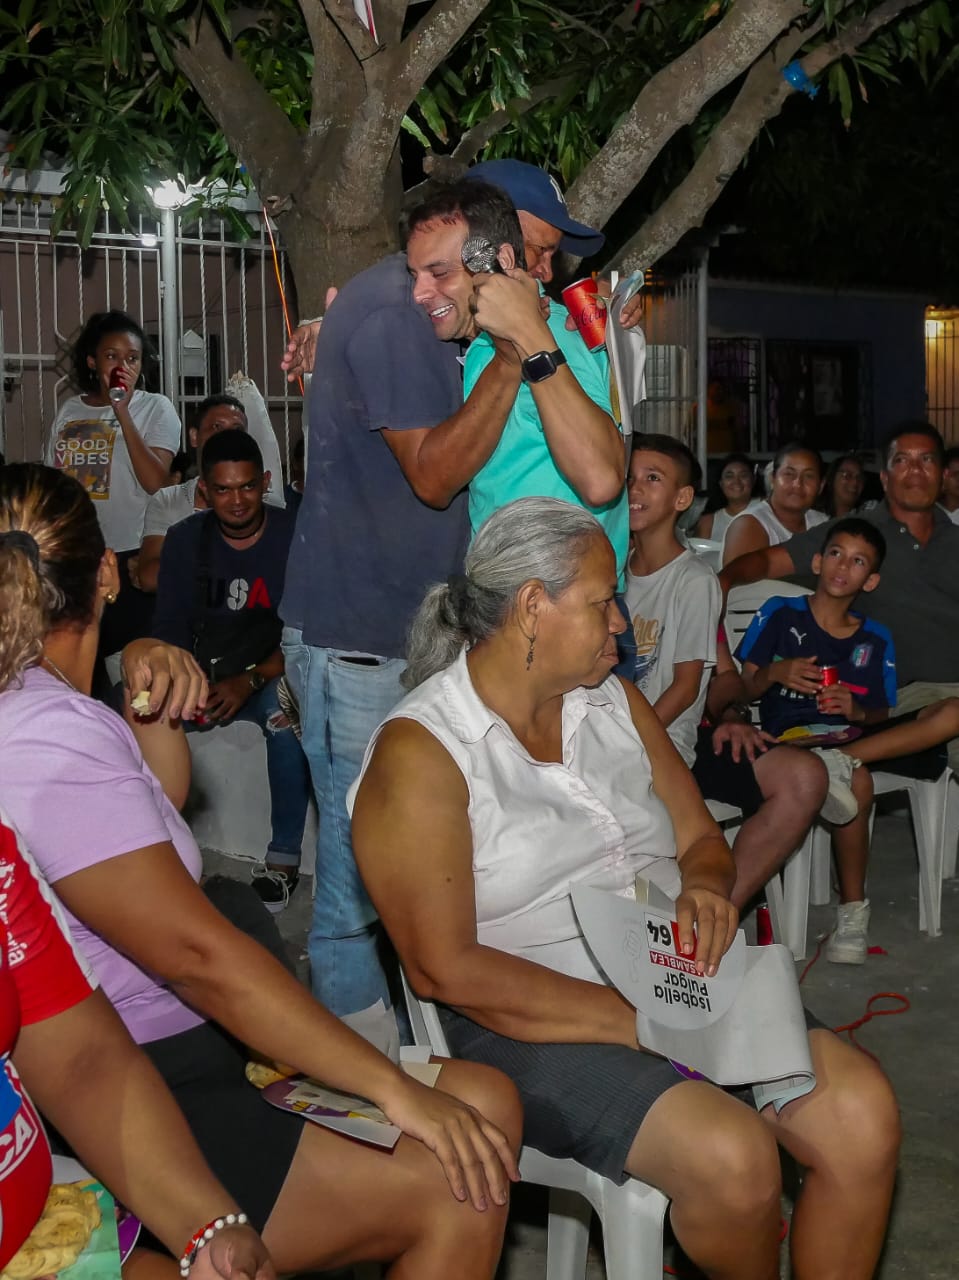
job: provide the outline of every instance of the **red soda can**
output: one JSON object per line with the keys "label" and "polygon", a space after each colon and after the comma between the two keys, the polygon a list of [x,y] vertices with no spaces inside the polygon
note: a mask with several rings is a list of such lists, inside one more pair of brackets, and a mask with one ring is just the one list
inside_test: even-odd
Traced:
{"label": "red soda can", "polygon": [[756,906],[756,918],[757,946],[773,945],[774,941],[770,912],[767,903],[763,902]]}
{"label": "red soda can", "polygon": [[110,401],[115,404],[125,399],[127,393],[127,389],[122,377],[122,371],[118,365],[111,370],[109,380],[108,393]]}
{"label": "red soda can", "polygon": [[585,278],[575,282],[563,289],[561,297],[588,348],[592,351],[604,346],[607,320],[607,309],[598,299],[597,282],[591,278]]}
{"label": "red soda can", "polygon": [[826,666],[820,668],[821,676],[821,683],[823,688],[840,684],[838,667],[834,665]]}

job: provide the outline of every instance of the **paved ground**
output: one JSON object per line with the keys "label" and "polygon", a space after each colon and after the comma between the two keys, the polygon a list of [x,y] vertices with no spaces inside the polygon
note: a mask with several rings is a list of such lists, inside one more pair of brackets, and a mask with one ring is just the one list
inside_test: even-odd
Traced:
{"label": "paved ground", "polygon": [[[959,1246],[954,1223],[959,1194],[959,1031],[953,1012],[959,980],[959,879],[943,885],[942,936],[934,940],[918,932],[918,884],[910,825],[905,812],[884,813],[877,819],[870,881],[873,915],[871,942],[884,948],[887,954],[871,956],[862,968],[829,965],[822,958],[812,966],[804,982],[807,1004],[820,1018],[837,1027],[863,1015],[868,998],[878,991],[898,991],[912,1003],[905,1015],[873,1019],[859,1034],[862,1044],[878,1055],[895,1086],[903,1112],[905,1139],[891,1229],[878,1276],[882,1280],[955,1280],[959,1275]],[[500,1280],[541,1280],[545,1275],[545,1195],[536,1188],[524,1188],[515,1198]],[[281,919],[283,934],[300,957],[309,922],[309,882],[301,883],[295,901]],[[245,870],[239,863],[210,853],[207,867],[245,878]],[[833,914],[829,908],[811,908],[810,939],[829,926]],[[598,1237],[589,1262],[588,1280],[601,1280],[604,1273]]]}

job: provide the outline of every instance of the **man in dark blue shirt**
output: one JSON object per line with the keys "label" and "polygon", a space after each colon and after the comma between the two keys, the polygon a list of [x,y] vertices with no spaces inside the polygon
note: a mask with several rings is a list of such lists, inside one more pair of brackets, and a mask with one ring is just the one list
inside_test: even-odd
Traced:
{"label": "man in dark blue shirt", "polygon": [[[469,532],[465,485],[495,449],[521,383],[521,368],[510,343],[498,349],[464,405],[458,343],[439,341],[427,311],[413,302],[405,254],[393,254],[348,282],[330,306],[317,341],[308,406],[307,477],[293,542],[282,610],[287,677],[300,705],[304,748],[310,760],[320,810],[315,905],[309,947],[314,995],[340,1017],[391,1003],[377,949],[376,916],[354,865],[345,797],[360,768],[370,734],[400,698],[407,627],[428,586],[460,570]],[[542,169],[513,161],[496,161],[470,171],[504,189],[518,209],[529,274],[545,283],[551,279],[552,254],[560,248],[586,257],[602,247],[603,235],[571,219],[559,188]]]}
{"label": "man in dark blue shirt", "polygon": [[270,911],[282,910],[296,885],[310,788],[307,760],[278,701],[278,687],[284,668],[278,607],[284,588],[286,563],[294,524],[293,513],[263,503],[269,481],[258,445],[247,432],[231,428],[214,435],[203,448],[200,483],[208,507],[173,526],[165,538],[161,555],[153,635],[195,653],[212,681],[204,719],[211,728],[238,719],[255,722],[264,733],[271,798],[271,839],[264,866],[254,869],[254,886]]}

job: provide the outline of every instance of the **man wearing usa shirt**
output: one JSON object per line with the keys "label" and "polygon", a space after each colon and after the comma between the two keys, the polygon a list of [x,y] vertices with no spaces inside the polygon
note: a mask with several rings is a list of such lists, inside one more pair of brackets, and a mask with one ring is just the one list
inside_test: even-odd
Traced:
{"label": "man wearing usa shirt", "polygon": [[[284,588],[287,558],[294,528],[294,512],[264,504],[271,473],[264,471],[260,447],[246,431],[232,428],[215,433],[203,446],[199,484],[208,509],[189,516],[171,528],[162,547],[152,636],[198,654],[212,683],[204,714],[211,726],[239,719],[255,722],[264,734],[271,801],[271,836],[264,863],[254,869],[254,888],[270,911],[282,911],[296,886],[309,797],[312,790],[307,759],[279,703],[278,688],[285,662],[280,646],[281,626],[277,611]],[[196,645],[204,631],[217,636],[216,652],[226,657],[217,670]],[[228,663],[240,644],[247,646],[244,658]],[[264,627],[258,639],[243,628]]]}

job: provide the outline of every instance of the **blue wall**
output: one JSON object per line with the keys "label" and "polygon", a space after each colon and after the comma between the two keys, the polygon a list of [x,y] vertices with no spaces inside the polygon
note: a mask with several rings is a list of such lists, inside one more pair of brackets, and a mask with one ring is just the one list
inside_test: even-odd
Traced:
{"label": "blue wall", "polygon": [[709,280],[709,337],[753,336],[767,339],[854,342],[870,343],[872,354],[874,440],[880,438],[887,428],[904,419],[926,416],[924,302],[913,296],[850,294],[759,287]]}

